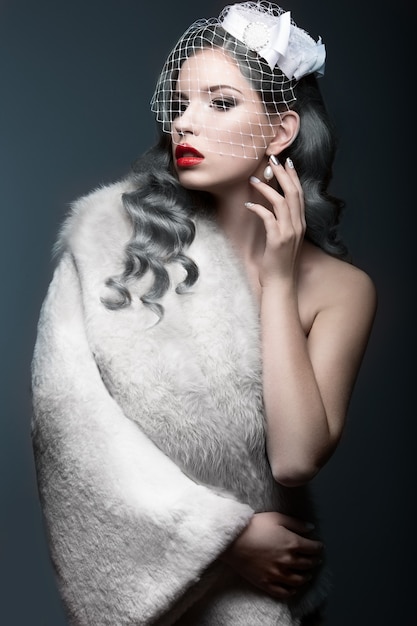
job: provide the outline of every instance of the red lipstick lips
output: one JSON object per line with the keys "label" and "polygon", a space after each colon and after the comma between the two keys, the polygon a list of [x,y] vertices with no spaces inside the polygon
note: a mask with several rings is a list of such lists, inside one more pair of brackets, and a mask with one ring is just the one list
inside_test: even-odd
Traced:
{"label": "red lipstick lips", "polygon": [[191,146],[187,144],[181,144],[176,147],[175,156],[178,167],[182,168],[186,168],[196,166],[204,160],[204,156]]}

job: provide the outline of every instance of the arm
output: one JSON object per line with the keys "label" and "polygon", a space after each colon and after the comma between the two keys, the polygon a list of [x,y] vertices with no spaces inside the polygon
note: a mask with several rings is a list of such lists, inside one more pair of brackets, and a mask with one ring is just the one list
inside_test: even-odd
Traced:
{"label": "arm", "polygon": [[288,166],[272,165],[284,196],[262,183],[254,183],[273,207],[273,212],[260,205],[249,207],[263,219],[266,230],[266,246],[260,274],[262,288],[261,305],[261,319],[264,377],[264,396],[267,419],[267,439],[269,460],[276,480],[289,487],[304,483],[315,475],[331,455],[341,435],[349,400],[371,328],[376,306],[375,291],[369,278],[358,270],[349,274],[348,283],[340,290],[340,277],[336,277],[333,284],[334,289],[325,299],[326,305],[318,310],[307,338],[301,323],[298,302],[298,276],[300,253],[305,230],[304,210],[301,186],[294,169]]}
{"label": "arm", "polygon": [[59,587],[72,623],[96,625],[134,623],[148,624],[171,609],[200,577],[204,570],[245,527],[252,515],[249,507],[217,494],[187,478],[124,414],[107,392],[89,349],[84,329],[78,278],[71,256],[65,255],[57,268],[42,310],[33,362],[33,440],[39,488],[52,558],[57,572]]}

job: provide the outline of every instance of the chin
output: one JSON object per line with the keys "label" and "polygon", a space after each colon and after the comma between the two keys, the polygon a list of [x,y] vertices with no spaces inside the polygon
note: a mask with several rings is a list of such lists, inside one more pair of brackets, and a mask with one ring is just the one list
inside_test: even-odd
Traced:
{"label": "chin", "polygon": [[176,174],[178,179],[182,186],[188,189],[203,190],[204,183],[201,176],[198,176],[196,170],[187,169],[189,170],[175,168]]}

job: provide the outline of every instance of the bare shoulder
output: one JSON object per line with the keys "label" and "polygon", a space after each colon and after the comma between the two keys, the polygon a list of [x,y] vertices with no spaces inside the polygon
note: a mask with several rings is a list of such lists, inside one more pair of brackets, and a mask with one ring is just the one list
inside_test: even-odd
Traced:
{"label": "bare shoulder", "polygon": [[312,244],[306,242],[303,251],[300,270],[300,305],[304,306],[310,317],[314,318],[320,311],[337,308],[342,308],[347,315],[357,319],[359,317],[371,320],[374,316],[377,304],[377,294],[374,282],[364,270],[350,263],[331,256]]}

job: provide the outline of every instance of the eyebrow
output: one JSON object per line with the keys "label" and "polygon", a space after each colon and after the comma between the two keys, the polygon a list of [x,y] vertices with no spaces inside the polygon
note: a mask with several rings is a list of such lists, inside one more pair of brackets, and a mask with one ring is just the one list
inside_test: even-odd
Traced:
{"label": "eyebrow", "polygon": [[[241,95],[242,96],[243,96],[243,92],[242,92],[238,89],[230,85],[224,84],[217,84],[219,85],[214,85],[210,86],[203,90],[201,91],[204,91],[208,93],[212,93],[223,89],[229,89],[235,91]],[[173,91],[173,96],[179,97],[187,95],[183,92],[175,91],[174,93]]]}
{"label": "eyebrow", "polygon": [[239,90],[231,85],[223,84],[218,84],[220,85],[215,85],[208,87],[207,91],[210,92],[211,92],[224,89],[225,88],[233,90],[237,92],[242,95],[244,94]]}

